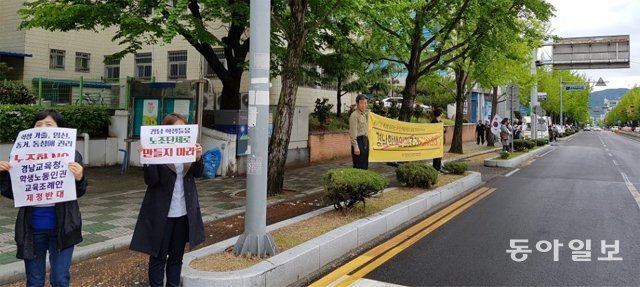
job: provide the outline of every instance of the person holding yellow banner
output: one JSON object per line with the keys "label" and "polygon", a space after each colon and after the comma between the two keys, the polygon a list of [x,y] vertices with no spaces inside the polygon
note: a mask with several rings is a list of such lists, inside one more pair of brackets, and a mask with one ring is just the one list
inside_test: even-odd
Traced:
{"label": "person holding yellow banner", "polygon": [[[432,123],[440,123],[443,121],[441,120],[442,110],[439,108],[435,108],[433,112],[433,118],[431,122]],[[438,157],[440,158],[433,158],[433,165],[432,163],[433,168],[444,173],[442,169],[442,157]],[[443,144],[444,142],[444,133],[446,133],[446,129],[444,127],[443,130]]]}
{"label": "person holding yellow banner", "polygon": [[356,98],[356,110],[349,116],[349,131],[351,142],[351,151],[354,169],[355,168],[368,170],[369,153],[368,124],[367,98],[363,95],[358,95]]}

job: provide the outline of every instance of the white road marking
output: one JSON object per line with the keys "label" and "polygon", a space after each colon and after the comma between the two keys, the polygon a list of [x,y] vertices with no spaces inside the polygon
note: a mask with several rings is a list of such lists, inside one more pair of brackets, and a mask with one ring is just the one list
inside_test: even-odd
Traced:
{"label": "white road marking", "polygon": [[517,168],[516,169],[506,174],[505,177],[508,177],[520,170],[521,169]]}
{"label": "white road marking", "polygon": [[362,278],[358,280],[349,286],[354,287],[403,287],[403,285],[392,284],[390,283],[372,280],[370,279]]}
{"label": "white road marking", "polygon": [[554,151],[556,149],[553,149],[543,154],[538,156],[539,157],[543,157],[550,153]]}
{"label": "white road marking", "polygon": [[608,152],[610,150],[608,148],[604,148],[606,149],[604,150]]}
{"label": "white road marking", "polygon": [[615,160],[613,160],[614,165],[618,166],[620,164]]}
{"label": "white road marking", "polygon": [[623,178],[628,189],[632,195],[636,202],[639,208],[640,208],[640,194],[633,184],[630,181],[625,173],[621,172],[620,172]]}
{"label": "white road marking", "polygon": [[612,157],[614,156],[610,153],[607,154],[611,157]]}

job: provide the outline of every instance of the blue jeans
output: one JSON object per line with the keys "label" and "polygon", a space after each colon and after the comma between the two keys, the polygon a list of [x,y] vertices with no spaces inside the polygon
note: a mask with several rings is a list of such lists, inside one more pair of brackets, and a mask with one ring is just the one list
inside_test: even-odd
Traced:
{"label": "blue jeans", "polygon": [[54,230],[36,230],[34,233],[34,243],[35,259],[24,259],[27,282],[26,286],[44,286],[45,282],[46,268],[46,259],[47,251],[49,251],[49,262],[51,267],[50,280],[52,286],[69,286],[70,282],[70,274],[69,270],[71,263],[74,246],[62,250],[58,250],[57,245],[56,234]]}

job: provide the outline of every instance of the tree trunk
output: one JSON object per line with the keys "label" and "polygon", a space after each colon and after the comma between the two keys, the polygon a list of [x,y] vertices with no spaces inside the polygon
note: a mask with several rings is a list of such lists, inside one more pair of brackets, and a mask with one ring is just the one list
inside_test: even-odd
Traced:
{"label": "tree trunk", "polygon": [[456,104],[456,110],[454,130],[453,138],[449,152],[462,154],[463,152],[462,138],[463,128],[463,120],[464,116],[463,112],[466,95],[466,90],[465,88],[467,79],[467,75],[465,70],[461,66],[454,69],[456,77],[456,98],[455,96]]}
{"label": "tree trunk", "polygon": [[283,66],[282,79],[282,86],[279,98],[277,109],[274,115],[273,128],[273,133],[271,137],[269,148],[268,173],[268,194],[272,195],[281,193],[283,189],[285,167],[294,115],[296,98],[299,82],[300,69],[303,53],[308,31],[305,28],[304,21],[306,6],[304,1],[291,0],[289,4],[291,11],[291,37],[287,37],[287,57]]}
{"label": "tree trunk", "polygon": [[[490,130],[491,126],[493,118],[497,112],[498,94],[498,87],[493,87],[492,92],[492,103],[491,114],[490,119],[489,128]],[[489,147],[494,147],[495,143],[493,133],[489,132],[489,133],[486,139]]]}
{"label": "tree trunk", "polygon": [[418,78],[414,76],[410,75],[406,79],[406,83],[404,88],[402,92],[403,98],[402,102],[402,106],[399,113],[399,120],[401,121],[410,122],[413,114],[413,106],[415,102],[416,92],[417,94],[417,88]]}
{"label": "tree trunk", "polygon": [[337,84],[336,91],[337,89],[336,107],[337,108],[336,113],[337,117],[340,117],[341,113],[341,105],[342,105],[341,101],[342,91],[341,92],[342,84],[342,77],[338,76],[337,79]]}
{"label": "tree trunk", "polygon": [[239,110],[241,106],[240,105],[240,87],[242,74],[241,70],[238,75],[234,75],[230,73],[230,77],[226,81],[222,81],[223,87],[221,93],[220,109],[231,110]]}

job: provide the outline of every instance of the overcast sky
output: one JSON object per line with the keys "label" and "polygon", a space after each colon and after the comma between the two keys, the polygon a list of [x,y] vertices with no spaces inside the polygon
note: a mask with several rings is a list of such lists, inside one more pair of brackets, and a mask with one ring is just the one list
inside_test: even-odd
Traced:
{"label": "overcast sky", "polygon": [[629,35],[631,47],[630,60],[630,69],[600,69],[578,70],[594,81],[601,77],[608,82],[606,87],[594,87],[594,91],[610,88],[632,88],[640,85],[640,41],[640,5],[640,1],[635,0],[546,0],[556,8],[555,16],[551,21],[551,34],[563,37],[572,37],[618,35]]}

